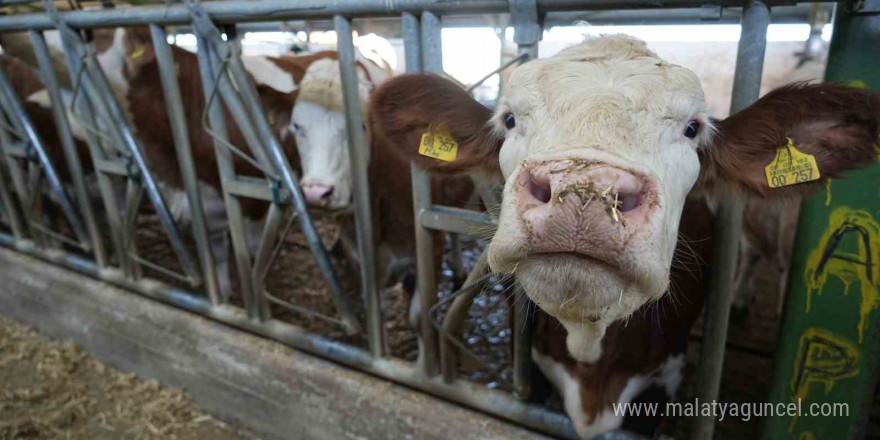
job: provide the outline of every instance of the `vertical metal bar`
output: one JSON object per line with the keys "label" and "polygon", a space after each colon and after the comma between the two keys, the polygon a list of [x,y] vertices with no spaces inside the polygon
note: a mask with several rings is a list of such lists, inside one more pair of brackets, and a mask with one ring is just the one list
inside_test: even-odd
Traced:
{"label": "vertical metal bar", "polygon": [[[518,285],[513,288],[512,327],[513,347],[512,357],[513,364],[512,369],[514,396],[522,400],[527,399],[531,393],[532,361],[531,356],[532,326],[531,301]],[[542,32],[542,27],[538,20],[537,6],[535,0],[512,0],[510,5],[511,11],[511,23],[514,27],[514,40],[518,47],[518,54],[527,56],[521,59],[520,64],[538,58],[538,45]]]}
{"label": "vertical metal bar", "polygon": [[[0,163],[5,164],[12,185],[12,189],[18,200],[21,211],[21,216],[22,226],[26,227],[31,237],[35,239],[41,236],[34,226],[32,222],[28,221],[29,213],[31,209],[32,201],[27,188],[26,179],[21,166],[17,163],[18,159],[10,155],[8,149],[13,147],[15,143],[12,136],[14,133],[10,132],[7,128],[14,128],[5,123],[4,126],[0,126]],[[5,103],[6,97],[0,92],[0,107],[5,108]],[[0,111],[0,118],[6,121],[6,116]]]}
{"label": "vertical metal bar", "polygon": [[48,47],[42,34],[31,30],[29,34],[43,83],[49,95],[51,108],[58,133],[66,158],[68,167],[76,192],[81,213],[83,214],[88,234],[91,241],[97,265],[103,269],[107,264],[107,256],[91,203],[81,164],[67,115],[64,109],[64,102],[61,95],[59,81],[56,77]]}
{"label": "vertical metal bar", "polygon": [[[3,203],[4,211],[9,222],[10,228],[16,241],[22,240],[24,237],[24,231],[18,211],[14,203],[2,171],[2,166],[0,166],[0,201]],[[0,165],[4,162],[0,159]]]}
{"label": "vertical metal bar", "polygon": [[[713,266],[710,275],[702,350],[696,389],[696,398],[703,402],[717,401],[720,386],[725,351],[734,277],[742,224],[743,201],[729,194],[720,203],[717,219],[714,226],[714,242],[712,256]],[[770,21],[770,8],[762,1],[750,1],[744,6],[732,95],[731,114],[738,112],[758,99],[765,55],[767,29]],[[711,440],[714,434],[715,417],[709,416],[700,416],[695,419],[691,434],[692,440]]]}
{"label": "vertical metal bar", "polygon": [[160,26],[153,24],[150,27],[153,45],[167,108],[178,160],[191,213],[191,225],[199,256],[199,260],[208,295],[213,304],[219,304],[221,300],[217,283],[214,261],[210,248],[208,232],[194,163],[187,128],[187,118],[184,110],[172,52],[167,42],[167,35]]}
{"label": "vertical metal bar", "polygon": [[374,357],[384,356],[384,332],[375,263],[375,249],[368,175],[369,146],[366,137],[361,104],[358,92],[357,63],[353,41],[351,23],[346,17],[336,15],[333,20],[338,39],[337,47],[342,84],[348,139],[349,154],[351,158],[351,173],[354,195],[355,219],[361,271],[361,289],[367,309],[367,321],[370,350]]}
{"label": "vertical metal bar", "polygon": [[[420,335],[422,344],[422,355],[424,372],[428,378],[439,373],[438,335],[431,321],[430,312],[437,300],[437,287],[434,256],[433,232],[421,225],[421,216],[431,209],[431,180],[428,172],[412,164],[411,168],[414,212],[416,221],[415,230],[417,261],[417,286],[421,309]],[[426,72],[442,73],[441,27],[439,17],[427,11],[422,14],[421,25],[421,45],[423,49],[422,66]]]}
{"label": "vertical metal bar", "polygon": [[423,70],[427,72],[439,73],[443,73],[441,26],[440,18],[435,14],[426,10],[421,16],[422,58],[422,62]]}
{"label": "vertical metal bar", "polygon": [[410,13],[403,13],[401,19],[401,26],[403,35],[405,50],[405,67],[407,73],[422,72],[420,26],[418,18]]}
{"label": "vertical metal bar", "polygon": [[[237,197],[229,193],[226,188],[227,184],[235,179],[235,175],[232,154],[222,143],[228,140],[226,123],[223,108],[217,99],[211,101],[209,106],[206,110],[210,129],[218,139],[214,140],[216,158],[221,180],[230,233],[242,297],[247,303],[254,297],[253,282],[251,275],[251,260],[248,250],[246,235],[242,213],[241,204]],[[217,72],[211,61],[211,47],[201,35],[196,34],[198,48],[197,54],[200,70],[203,92],[207,101],[210,97],[212,92],[211,87]],[[229,273],[225,272],[220,274],[227,278]],[[225,296],[232,292],[223,292]],[[228,278],[223,281],[229,282]]]}

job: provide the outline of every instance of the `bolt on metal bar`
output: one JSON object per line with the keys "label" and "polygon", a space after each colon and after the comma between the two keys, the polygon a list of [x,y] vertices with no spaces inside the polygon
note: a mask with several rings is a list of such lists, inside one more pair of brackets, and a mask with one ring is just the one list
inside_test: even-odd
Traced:
{"label": "bolt on metal bar", "polygon": [[199,256],[200,264],[208,295],[214,304],[219,304],[221,300],[217,283],[214,261],[211,252],[206,222],[188,133],[185,113],[172,52],[167,41],[166,31],[154,23],[150,28],[155,56],[162,86],[178,160],[191,215],[191,225]]}
{"label": "bolt on metal bar", "polygon": [[343,93],[343,100],[347,130],[355,213],[355,221],[361,273],[361,290],[366,308],[369,343],[371,354],[376,357],[383,357],[385,349],[382,310],[375,261],[375,244],[373,230],[368,170],[368,163],[370,155],[370,146],[367,141],[364,126],[362,108],[358,91],[358,68],[350,21],[345,17],[338,15],[333,18],[337,36],[337,48]]}
{"label": "bolt on metal bar", "polygon": [[[150,172],[144,155],[122,110],[116,100],[108,81],[96,59],[82,48],[80,37],[61,19],[56,23],[71,71],[77,71],[84,66],[85,72],[82,78],[83,89],[101,115],[111,122],[109,126],[111,132],[126,149],[140,173],[140,178],[146,190],[147,195],[169,239],[172,248],[190,284],[194,286],[201,285],[202,279],[197,264],[184,244],[177,226],[171,215],[155,180]],[[46,0],[45,4],[48,10],[54,10],[54,5],[50,0]]]}
{"label": "bolt on metal bar", "polygon": [[[742,226],[744,201],[728,193],[720,203],[713,231],[714,241],[712,255],[712,266],[709,281],[704,332],[696,391],[696,397],[701,401],[708,402],[718,400],[727,336],[733,285]],[[759,96],[770,15],[770,9],[765,2],[750,0],[744,7],[731,102],[731,114],[738,112],[757,100]],[[691,440],[711,440],[714,434],[715,418],[710,416],[700,416],[695,419],[691,432]]]}
{"label": "bolt on metal bar", "polygon": [[[4,72],[0,69],[0,89],[4,95],[4,99],[0,101],[10,120],[25,134],[28,147],[35,151],[44,174],[61,209],[81,247],[87,250],[91,250],[91,241],[86,228],[68,196],[58,175],[48,155],[40,137],[21,103],[17,94],[9,82]],[[39,199],[43,196],[38,193],[33,193],[29,196],[34,200]]]}
{"label": "bolt on metal bar", "polygon": [[39,68],[40,76],[50,98],[50,105],[60,141],[65,154],[70,175],[74,185],[81,212],[83,216],[96,261],[99,267],[103,268],[108,264],[106,252],[98,227],[94,211],[91,205],[88,189],[84,179],[83,168],[76,147],[69,121],[64,109],[64,103],[60,91],[59,81],[52,66],[52,61],[46,41],[41,33],[31,30],[29,34]]}

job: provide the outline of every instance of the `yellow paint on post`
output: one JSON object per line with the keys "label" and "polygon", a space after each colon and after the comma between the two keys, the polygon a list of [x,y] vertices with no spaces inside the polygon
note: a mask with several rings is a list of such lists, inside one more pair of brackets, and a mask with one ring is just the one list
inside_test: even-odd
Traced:
{"label": "yellow paint on post", "polygon": [[[838,381],[857,376],[859,372],[858,364],[860,356],[859,347],[844,337],[818,327],[810,327],[805,330],[800,337],[797,356],[794,363],[794,373],[790,383],[792,394],[793,402],[806,402],[809,396],[810,387],[815,384],[823,385],[825,394],[829,393]],[[788,432],[792,433],[799,417],[794,415],[789,425]]]}
{"label": "yellow paint on post", "polygon": [[[829,226],[823,234],[818,245],[809,255],[804,274],[807,290],[806,313],[810,312],[812,294],[815,290],[820,297],[830,275],[835,277],[845,285],[844,293],[848,295],[850,286],[857,282],[860,286],[861,304],[859,311],[860,319],[858,325],[859,343],[863,342],[870,312],[878,306],[878,282],[880,275],[880,227],[868,211],[844,207],[839,207],[833,211],[829,219]],[[855,243],[858,252],[845,252],[840,246]]]}

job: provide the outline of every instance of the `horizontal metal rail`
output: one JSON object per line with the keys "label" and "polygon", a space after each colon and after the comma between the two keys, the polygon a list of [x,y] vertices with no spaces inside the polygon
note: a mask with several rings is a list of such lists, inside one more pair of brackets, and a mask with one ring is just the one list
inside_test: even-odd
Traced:
{"label": "horizontal metal rail", "polygon": [[[456,15],[502,13],[509,13],[509,2],[501,0],[328,0],[265,0],[260,2],[244,1],[219,1],[206,3],[203,8],[215,24],[225,24],[237,22],[317,18],[331,18],[335,15],[343,15],[347,17],[373,17],[396,16],[406,12],[417,14],[427,10],[439,15]],[[72,28],[89,28],[154,24],[161,25],[186,24],[191,22],[190,10],[184,5],[150,6],[92,11],[75,11],[59,13],[60,18]],[[698,8],[706,4],[705,0],[542,0],[537,2],[540,11],[574,11],[676,8]],[[51,14],[41,13],[0,17],[0,31],[23,30],[31,29],[42,30],[55,28],[55,22]],[[716,0],[713,5],[723,7],[741,7],[743,2],[739,0]],[[798,2],[790,0],[767,1],[769,6],[792,5]]]}

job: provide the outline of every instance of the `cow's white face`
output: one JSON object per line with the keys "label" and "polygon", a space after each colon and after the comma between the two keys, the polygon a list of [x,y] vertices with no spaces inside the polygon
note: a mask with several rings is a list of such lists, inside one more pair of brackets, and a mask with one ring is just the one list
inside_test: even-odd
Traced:
{"label": "cow's white face", "polygon": [[594,39],[566,50],[549,59],[532,61],[515,70],[493,120],[494,129],[505,138],[500,154],[500,164],[506,181],[499,226],[490,246],[489,261],[494,271],[514,273],[529,297],[544,310],[558,318],[568,330],[568,349],[578,361],[595,361],[601,354],[601,338],[610,323],[626,317],[650,300],[660,298],[667,289],[681,212],[687,195],[698,177],[700,166],[696,148],[712,136],[700,82],[690,70],[663,62],[639,40],[615,36]]}
{"label": "cow's white face", "polygon": [[[350,160],[342,93],[339,64],[335,59],[321,59],[310,65],[299,87],[299,94],[291,116],[291,128],[295,136],[303,170],[301,185],[307,202],[312,205],[330,209],[340,209],[349,206],[351,202]],[[360,68],[358,72],[358,93],[363,106],[366,102],[375,82],[384,78],[384,73]],[[374,78],[380,74],[383,78]]]}

